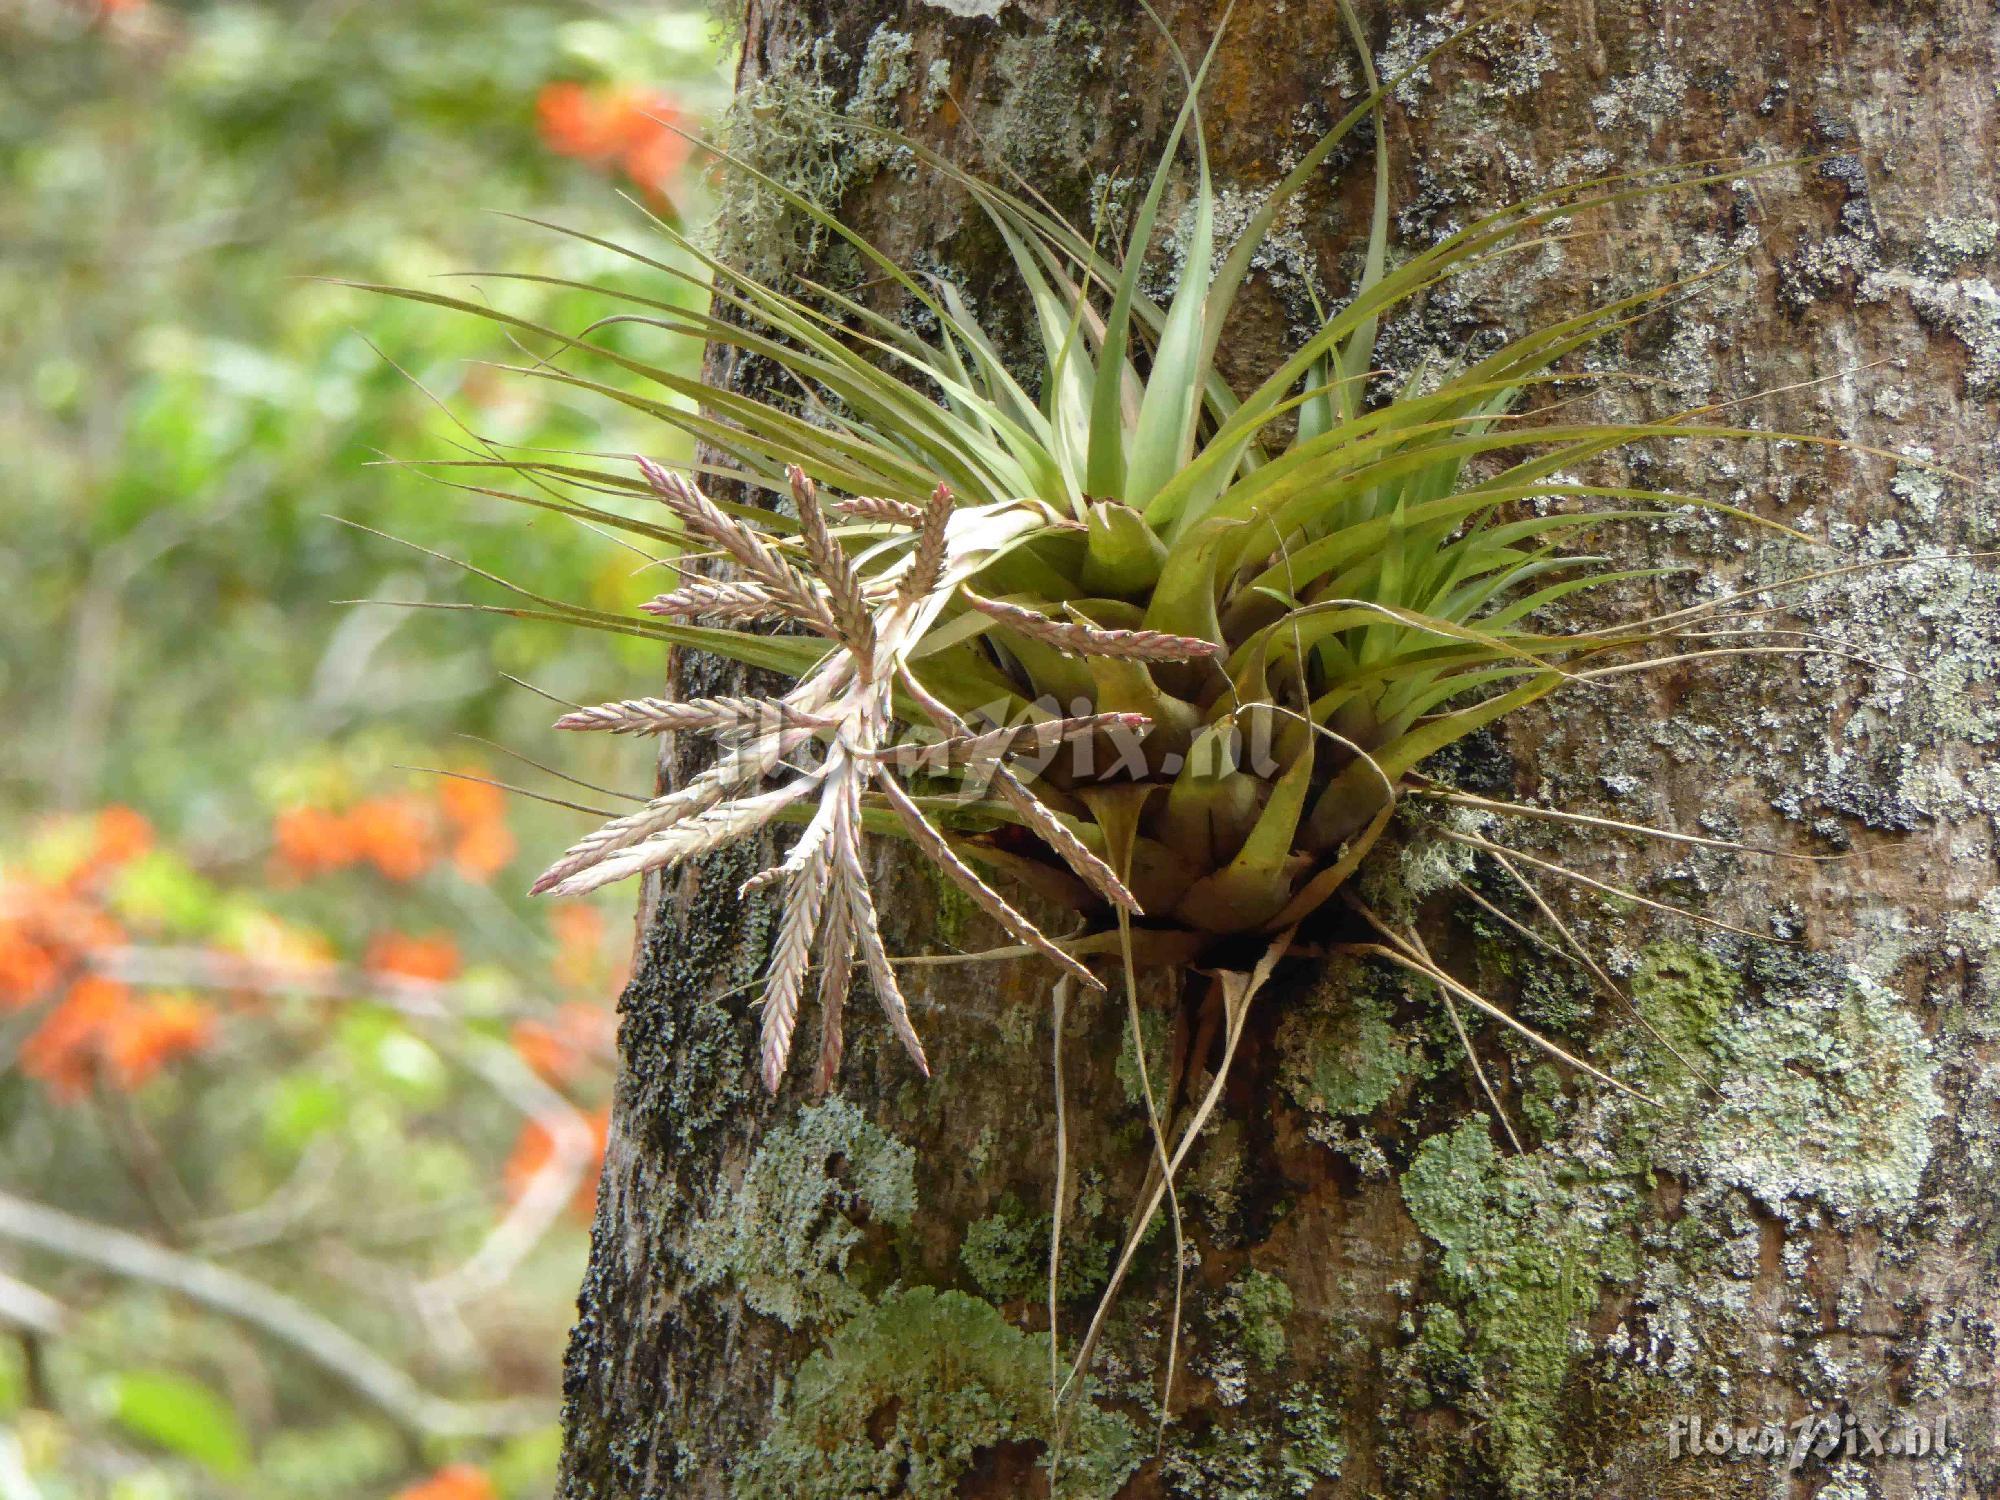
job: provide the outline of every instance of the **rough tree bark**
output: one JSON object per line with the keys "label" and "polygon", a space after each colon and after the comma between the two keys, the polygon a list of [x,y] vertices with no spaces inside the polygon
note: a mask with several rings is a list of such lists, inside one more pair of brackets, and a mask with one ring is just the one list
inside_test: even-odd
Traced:
{"label": "rough tree bark", "polygon": [[[1711,1094],[1654,1053],[1625,1010],[1448,888],[1424,900],[1426,932],[1469,980],[1663,1096],[1656,1112],[1604,1094],[1484,1025],[1473,1036],[1529,1149],[1512,1153],[1431,995],[1352,965],[1296,963],[1259,999],[1232,1084],[1183,1185],[1188,1277],[1172,1422],[1154,1434],[1173,1279],[1170,1235],[1149,1240],[1098,1357],[1095,1398],[1069,1424],[1063,1494],[1144,1496],[1967,1496],[2000,1494],[1993,1420],[2000,1140],[1994,987],[1994,563],[1962,561],[1836,578],[1786,596],[1796,616],[1746,620],[1822,633],[1879,662],[1736,659],[1573,697],[1462,755],[1455,773],[1503,795],[1851,859],[1805,864],[1510,825],[1512,838],[1793,944],[1736,940],[1557,890],[1559,907],[1721,1091]],[[2000,24],[1990,3],[1558,0],[1527,6],[1405,85],[1391,117],[1399,236],[1409,246],[1553,181],[1740,152],[1818,159],[1728,188],[1633,202],[1587,234],[1441,297],[1391,331],[1394,363],[1457,351],[1536,317],[1712,266],[1719,274],[1601,357],[1648,376],[1604,399],[1625,416],[1748,397],[1743,418],[1881,444],[1921,444],[1971,482],[1827,451],[1659,447],[1632,456],[1634,471],[1824,533],[1827,550],[1775,546],[1740,527],[1683,517],[1615,544],[1687,569],[1626,600],[1661,607],[1846,561],[1992,546],[2000,306],[1991,283]],[[839,1093],[764,1100],[752,1079],[753,988],[772,914],[735,898],[752,855],[695,869],[644,901],[639,972],[622,1000],[624,1069],[567,1380],[566,1497],[1047,1494],[1044,1254],[1056,1156],[1048,973],[1030,963],[913,969],[913,997],[937,1075],[924,1083],[860,1007]],[[912,261],[959,280],[1004,327],[1010,314],[999,246],[952,188],[889,150],[828,130],[808,105],[900,126],[987,175],[1017,168],[1077,217],[1130,196],[1181,95],[1159,32],[1119,0],[749,0],[736,139],[748,155]],[[1328,0],[1238,0],[1204,104],[1220,181],[1241,206],[1344,107],[1359,75]],[[1063,1026],[1069,1165],[1060,1333],[1073,1352],[1148,1159],[1122,1000],[1071,1003]],[[1283,346],[1315,259],[1335,296],[1370,174],[1352,152],[1279,236],[1227,357],[1254,370]],[[1744,1425],[1843,1414],[1947,1422],[1943,1454],[1807,1457],[1673,1455],[1675,1417]],[[738,187],[725,219],[734,252],[766,268],[859,278],[855,265],[768,198]],[[906,856],[881,858],[901,951],[978,950],[995,936]],[[1154,976],[1144,996],[1156,1068],[1186,1067],[1197,986]],[[1363,3],[1385,70],[1407,63],[1460,14]],[[1184,48],[1205,46],[1221,4],[1161,5]],[[673,665],[685,692],[713,682],[707,661]]]}

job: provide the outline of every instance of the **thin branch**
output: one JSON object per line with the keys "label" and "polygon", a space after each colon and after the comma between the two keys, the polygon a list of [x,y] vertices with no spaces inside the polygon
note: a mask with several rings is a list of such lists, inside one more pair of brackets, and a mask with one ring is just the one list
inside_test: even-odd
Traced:
{"label": "thin branch", "polygon": [[67,1328],[70,1314],[63,1304],[39,1289],[0,1272],[0,1322],[22,1331],[47,1338],[59,1337]]}
{"label": "thin branch", "polygon": [[227,1255],[283,1241],[297,1231],[325,1200],[345,1155],[336,1136],[329,1132],[314,1136],[302,1150],[294,1170],[277,1188],[248,1208],[207,1218],[192,1226],[191,1237],[194,1248],[210,1255]]}
{"label": "thin branch", "polygon": [[[548,1134],[552,1151],[520,1197],[466,1262],[418,1287],[419,1295],[462,1302],[504,1283],[554,1223],[576,1189],[595,1152],[595,1134],[573,1105],[530,1070],[509,1046],[478,1041],[459,1048],[468,1066]],[[518,1001],[497,1008],[483,992],[440,982],[367,972],[338,965],[286,968],[201,949],[126,947],[96,950],[85,961],[94,972],[150,987],[286,994],[383,1003],[417,1021],[458,1024],[474,1014],[541,1014],[541,1009]],[[271,1217],[268,1206],[194,1227],[206,1248],[241,1248],[254,1242],[233,1226]]]}
{"label": "thin branch", "polygon": [[130,984],[154,988],[239,992],[380,1003],[414,1018],[430,1021],[462,1021],[469,1016],[522,1016],[543,1014],[543,1009],[518,996],[497,1000],[484,988],[369,971],[333,963],[288,965],[270,963],[196,947],[126,945],[91,949],[82,960],[90,971]]}
{"label": "thin branch", "polygon": [[491,1437],[527,1431],[546,1424],[552,1414],[543,1402],[527,1400],[462,1403],[425,1391],[410,1375],[313,1310],[267,1286],[211,1262],[168,1249],[114,1227],[86,1220],[0,1190],[0,1237],[172,1291],[254,1327],[318,1365],[405,1428],[426,1437]]}
{"label": "thin branch", "polygon": [[504,1285],[538,1244],[547,1236],[575,1194],[596,1153],[595,1131],[570,1101],[548,1085],[508,1046],[494,1041],[474,1041],[461,1049],[467,1064],[545,1134],[550,1146],[549,1154],[506,1214],[496,1223],[476,1250],[456,1268],[423,1282],[416,1290],[419,1299],[460,1305]]}

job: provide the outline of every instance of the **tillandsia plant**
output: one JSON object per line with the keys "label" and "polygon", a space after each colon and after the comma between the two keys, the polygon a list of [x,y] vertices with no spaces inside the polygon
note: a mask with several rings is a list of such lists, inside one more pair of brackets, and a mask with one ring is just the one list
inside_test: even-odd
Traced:
{"label": "tillandsia plant", "polygon": [[[1426,758],[1556,690],[1694,658],[1818,649],[1717,633],[1732,600],[1566,634],[1537,627],[1556,601],[1657,573],[1573,550],[1584,535],[1691,505],[1767,528],[1775,524],[1703,497],[1577,479],[1596,460],[1643,440],[1833,441],[1705,422],[1706,410],[1639,425],[1566,421],[1534,409],[1535,393],[1590,379],[1563,361],[1642,319],[1689,285],[1673,282],[1523,333],[1487,355],[1391,382],[1375,356],[1383,320],[1452,278],[1575,233],[1588,214],[1649,194],[1727,183],[1757,169],[1740,160],[1564,185],[1497,211],[1391,264],[1388,163],[1379,84],[1306,152],[1223,248],[1198,108],[1203,62],[1116,254],[1034,198],[971,177],[912,140],[895,144],[962,187],[1004,240],[1039,351],[1040,381],[1023,383],[956,287],[903,268],[824,208],[718,150],[731,167],[852,248],[907,304],[899,317],[829,285],[769,286],[659,226],[708,276],[708,311],[614,291],[629,307],[572,336],[463,298],[382,288],[490,318],[550,347],[525,373],[617,400],[694,438],[707,458],[685,470],[540,457],[475,456],[533,481],[534,494],[482,489],[728,565],[724,576],[687,574],[636,622],[533,595],[515,614],[644,635],[794,677],[785,693],[679,702],[644,697],[579,709],[558,721],[566,730],[715,734],[724,753],[712,769],[585,836],[534,887],[567,894],[676,864],[784,821],[804,826],[779,863],[750,882],[785,890],[763,1005],[763,1080],[779,1087],[816,954],[820,1005],[819,1087],[832,1081],[842,1050],[842,1006],[858,963],[918,1067],[925,1064],[876,916],[863,835],[904,836],[1017,940],[1077,982],[1100,985],[1086,958],[1190,962],[1248,948],[1282,953],[1284,936],[1344,890],[1408,798],[1427,798],[1486,819],[1509,809],[1427,780]],[[1233,389],[1216,361],[1255,257],[1281,215],[1345,139],[1366,125],[1374,135],[1374,199],[1348,298],[1265,379]],[[702,384],[627,354],[597,335],[632,323],[708,341],[781,371],[796,394],[759,396]],[[1192,148],[1191,228],[1176,290],[1162,303],[1143,290],[1145,268],[1183,147]],[[1378,953],[1521,1028],[1438,969],[1411,930],[1394,928],[1347,894]],[[1010,879],[1087,918],[1082,934],[1053,937],[995,888]],[[1440,836],[1489,852],[1532,892],[1519,857],[1474,825],[1443,823]],[[577,497],[592,491],[656,496],[661,519],[637,521]],[[568,366],[580,354],[665,390],[660,400]],[[708,498],[710,478],[776,498],[771,507]]]}

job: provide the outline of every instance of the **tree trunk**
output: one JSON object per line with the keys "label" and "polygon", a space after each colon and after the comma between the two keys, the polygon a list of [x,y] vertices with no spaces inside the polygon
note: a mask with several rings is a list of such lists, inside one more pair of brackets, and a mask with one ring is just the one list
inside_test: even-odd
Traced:
{"label": "tree trunk", "polygon": [[[1488,1023],[1469,1032],[1524,1152],[1493,1114],[1435,992],[1346,960],[1295,960],[1255,1000],[1223,1100],[1179,1182],[1186,1286],[1177,1324],[1172,1228],[1144,1241],[1062,1438],[1061,1494],[1081,1496],[1967,1496],[2000,1494],[1993,1421],[2000,1138],[1992,979],[1996,592],[1990,562],[1963,560],[1839,575],[1770,599],[1790,613],[1740,621],[1817,633],[1854,657],[1721,657],[1568,695],[1456,756],[1460,784],[1615,819],[1848,858],[1809,863],[1514,820],[1515,844],[1783,942],[1704,930],[1545,876],[1550,901],[1709,1089],[1580,972],[1419,868],[1375,877],[1417,895],[1434,952],[1476,989],[1656,1095],[1656,1109],[1603,1090]],[[908,969],[912,1004],[936,1071],[928,1082],[859,1007],[838,1091],[813,1102],[800,1064],[775,1102],[753,1080],[754,994],[773,913],[734,894],[755,855],[718,857],[646,897],[593,1253],[566,1369],[566,1497],[1049,1494],[1048,1240],[1059,1148],[1066,1165],[1058,1318],[1063,1360],[1075,1356],[1152,1159],[1123,996],[1072,998],[1053,1029],[1050,971],[1023,960]],[[1689,516],[1609,541],[1623,565],[1687,568],[1646,584],[1656,609],[1845,562],[1992,546],[2000,304],[1993,289],[1997,28],[1989,5],[1560,0],[1516,11],[1403,84],[1390,123],[1399,241],[1410,248],[1551,183],[1736,153],[1816,159],[1720,188],[1632,200],[1604,222],[1440,294],[1385,335],[1399,369],[1667,279],[1716,271],[1605,357],[1644,377],[1592,397],[1625,418],[1738,399],[1728,419],[1929,452],[1970,482],[1843,450],[1660,444],[1629,457],[1648,487],[1687,486],[1829,539],[1816,551]],[[891,149],[816,121],[815,103],[918,136],[982,176],[1018,171],[1076,220],[1131,201],[1182,96],[1160,31],[1117,0],[749,0],[735,140],[745,154],[909,263],[953,278],[1005,327],[1004,250],[952,185]],[[1356,97],[1359,68],[1327,0],[1238,0],[1202,100],[1218,180],[1241,209]],[[1367,211],[1368,162],[1348,151],[1279,235],[1224,358],[1233,371],[1268,370],[1303,316],[1314,263],[1334,296]],[[1145,1047],[1164,1096],[1197,1096],[1218,1059],[1209,982],[1179,973],[1142,976]],[[724,218],[730,253],[762,270],[867,279],[842,246],[739,179]],[[880,891],[902,953],[975,952],[1000,938],[906,852],[882,850]],[[1689,1454],[1691,1436],[1851,1413],[1871,1427],[1945,1423],[1942,1453],[1875,1453],[1861,1428],[1830,1454]],[[1387,73],[1416,60],[1453,19],[1368,3],[1361,18]],[[1184,50],[1198,57],[1224,8],[1194,0],[1161,6]],[[1495,868],[1467,872],[1484,897],[1559,939]],[[675,688],[712,691],[719,667],[682,657]],[[1158,1404],[1175,1330],[1178,1369],[1163,1433]],[[1060,1029],[1064,1135],[1051,1063]]]}

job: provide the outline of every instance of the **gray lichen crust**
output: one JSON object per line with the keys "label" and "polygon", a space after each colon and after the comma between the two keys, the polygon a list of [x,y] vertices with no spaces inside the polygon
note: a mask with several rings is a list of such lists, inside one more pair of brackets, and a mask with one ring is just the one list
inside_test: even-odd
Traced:
{"label": "gray lichen crust", "polygon": [[866,1301],[848,1278],[850,1254],[863,1237],[856,1217],[894,1229],[907,1228],[917,1207],[913,1149],[890,1138],[846,1099],[835,1098],[807,1108],[766,1134],[738,1184],[692,1230],[683,1258],[697,1287],[732,1282],[748,1306],[795,1329],[855,1315]]}

